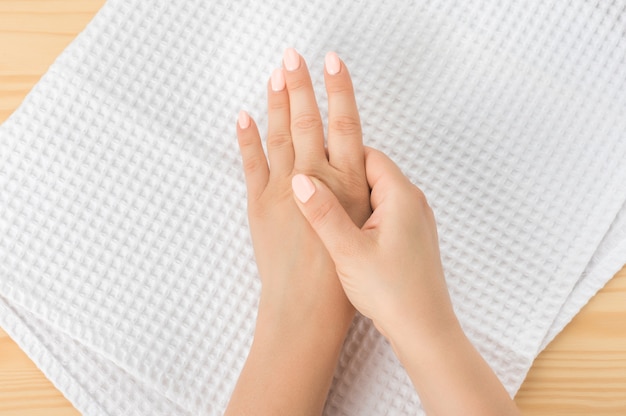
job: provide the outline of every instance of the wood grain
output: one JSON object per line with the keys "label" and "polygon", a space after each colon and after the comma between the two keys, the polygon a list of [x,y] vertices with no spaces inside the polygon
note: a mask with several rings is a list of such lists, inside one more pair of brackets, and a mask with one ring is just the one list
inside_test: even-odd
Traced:
{"label": "wood grain", "polygon": [[[524,415],[626,415],[626,268],[623,268],[589,303],[567,327],[537,358],[516,398]],[[0,122],[4,121],[19,105],[28,92],[59,54],[84,27],[102,5],[105,0],[43,0],[35,1],[13,0],[0,0]],[[30,416],[37,415],[65,416],[79,414],[72,406],[54,387],[10,338],[0,328],[0,415]]]}
{"label": "wood grain", "polygon": [[0,122],[5,120],[19,105],[26,95],[53,61],[87,24],[103,4],[105,0],[43,0],[35,1],[13,0],[0,0]]}
{"label": "wood grain", "polygon": [[41,372],[19,347],[14,343],[4,331],[0,328],[0,415],[25,416],[45,415],[50,416],[67,416],[80,414]]}
{"label": "wood grain", "polygon": [[626,415],[626,266],[595,295],[583,309],[570,323],[536,359],[516,397],[516,402],[526,415]]}

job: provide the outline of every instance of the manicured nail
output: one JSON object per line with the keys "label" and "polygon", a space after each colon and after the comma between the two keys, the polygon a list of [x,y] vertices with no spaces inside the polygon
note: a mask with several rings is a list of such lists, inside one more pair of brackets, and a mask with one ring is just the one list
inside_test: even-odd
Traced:
{"label": "manicured nail", "polygon": [[325,57],[325,64],[326,70],[330,75],[334,75],[339,73],[341,68],[341,64],[338,55],[334,52],[328,52]]}
{"label": "manicured nail", "polygon": [[250,125],[250,118],[247,112],[243,110],[241,110],[238,115],[238,123],[241,129],[245,129],[249,127]]}
{"label": "manicured nail", "polygon": [[284,68],[289,71],[293,71],[298,69],[300,65],[300,57],[297,51],[293,48],[286,48],[283,58]]}
{"label": "manicured nail", "polygon": [[272,72],[271,77],[271,87],[274,92],[282,91],[285,87],[285,81],[284,74],[282,68],[277,68]]}
{"label": "manicured nail", "polygon": [[307,176],[303,174],[296,174],[292,179],[292,188],[296,196],[301,203],[306,203],[315,192],[315,187],[311,180]]}

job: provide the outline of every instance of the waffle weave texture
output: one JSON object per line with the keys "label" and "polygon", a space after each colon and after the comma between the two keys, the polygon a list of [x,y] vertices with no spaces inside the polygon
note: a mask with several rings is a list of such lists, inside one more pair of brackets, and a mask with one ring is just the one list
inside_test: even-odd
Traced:
{"label": "waffle weave texture", "polygon": [[[625,2],[489,1],[367,2],[307,1],[108,1],[84,32],[62,54],[0,131],[0,323],[84,414],[222,414],[251,344],[260,287],[247,227],[245,189],[234,130],[238,109],[247,108],[262,128],[267,125],[264,86],[287,46],[294,46],[307,59],[319,98],[324,96],[322,64],[326,51],[337,50],[352,72],[363,125],[365,143],[386,152],[425,193],[437,216],[443,264],[454,305],[465,331],[512,394],[516,392],[536,355],[626,260],[626,16]],[[327,415],[422,415],[418,397],[388,344],[365,318],[357,317],[348,334],[325,409]],[[323,118],[328,110],[324,97],[320,103]]]}

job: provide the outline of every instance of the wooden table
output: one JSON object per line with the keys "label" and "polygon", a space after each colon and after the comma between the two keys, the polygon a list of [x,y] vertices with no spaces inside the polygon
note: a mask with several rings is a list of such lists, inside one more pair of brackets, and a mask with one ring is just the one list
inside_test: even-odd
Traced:
{"label": "wooden table", "polygon": [[[600,291],[568,326],[537,358],[516,398],[518,404],[525,415],[626,415],[626,267]],[[27,93],[58,55],[84,27],[101,6],[105,0],[0,0],[0,122],[4,121],[19,105]],[[29,415],[74,415],[78,413],[54,387],[9,337],[0,328],[0,415],[24,416]]]}

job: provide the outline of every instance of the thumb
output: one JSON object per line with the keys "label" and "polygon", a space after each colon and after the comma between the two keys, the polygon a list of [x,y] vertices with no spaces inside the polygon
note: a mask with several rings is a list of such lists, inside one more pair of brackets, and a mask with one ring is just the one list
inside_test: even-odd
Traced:
{"label": "thumb", "polygon": [[362,236],[359,229],[353,222],[336,197],[330,189],[320,181],[302,174],[296,174],[292,179],[292,187],[298,207],[322,241],[335,263],[345,257],[355,253],[359,248]]}

